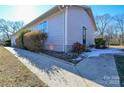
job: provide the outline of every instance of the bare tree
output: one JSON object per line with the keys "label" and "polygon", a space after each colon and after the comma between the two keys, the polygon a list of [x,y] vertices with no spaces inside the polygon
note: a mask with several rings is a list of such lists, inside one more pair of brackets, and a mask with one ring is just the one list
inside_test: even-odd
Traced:
{"label": "bare tree", "polygon": [[0,19],[0,33],[2,36],[2,38],[6,39],[10,39],[10,35],[14,34],[14,33],[20,29],[23,25],[23,22],[18,21],[12,22],[14,21],[7,21],[3,19]]}
{"label": "bare tree", "polygon": [[23,22],[19,21],[14,21],[16,22],[10,21],[8,21],[8,24],[10,28],[10,31],[12,34],[19,30],[23,25]]}
{"label": "bare tree", "polygon": [[124,39],[124,14],[120,14],[122,15],[117,15],[112,18],[114,19],[116,23],[116,28],[119,29],[117,30],[121,32],[121,36],[120,34],[121,38],[120,36],[121,40],[121,44],[123,45],[124,41],[123,43]]}
{"label": "bare tree", "polygon": [[0,19],[0,31],[4,36],[6,33],[6,36],[9,40],[9,26],[8,28],[7,23],[4,19]]}
{"label": "bare tree", "polygon": [[96,16],[95,21],[96,19],[96,24],[100,37],[104,38],[104,35],[111,20],[111,16],[108,14],[103,14],[105,15]]}

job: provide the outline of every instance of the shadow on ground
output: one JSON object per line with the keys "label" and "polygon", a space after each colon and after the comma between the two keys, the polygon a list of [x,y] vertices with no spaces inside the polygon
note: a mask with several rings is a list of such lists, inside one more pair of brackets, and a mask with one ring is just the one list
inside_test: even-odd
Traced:
{"label": "shadow on ground", "polygon": [[[73,74],[81,78],[84,79],[84,78],[93,82],[102,85],[100,86],[112,87],[116,87],[120,86],[120,84],[117,70],[116,69],[116,65],[114,61],[114,59],[112,55],[105,55],[98,57],[89,58],[85,59],[76,65],[71,64],[62,60],[55,58],[42,54],[35,53],[28,51],[20,49],[14,48],[13,48],[15,52],[16,52],[18,56],[22,57],[30,61],[32,64],[41,69],[49,75],[50,75],[49,79],[52,80],[56,80],[56,76],[58,78],[61,74],[61,78],[59,78],[60,84],[62,81],[62,79],[65,80],[65,83],[68,83],[65,78],[66,76],[65,71]],[[77,80],[77,81],[75,80],[76,84],[78,82],[79,84],[79,86],[81,82]],[[70,75],[70,83],[73,78],[73,76],[72,74],[72,78]],[[95,86],[92,82],[91,86]],[[59,71],[59,75],[58,73]],[[88,82],[87,83],[88,85]]]}

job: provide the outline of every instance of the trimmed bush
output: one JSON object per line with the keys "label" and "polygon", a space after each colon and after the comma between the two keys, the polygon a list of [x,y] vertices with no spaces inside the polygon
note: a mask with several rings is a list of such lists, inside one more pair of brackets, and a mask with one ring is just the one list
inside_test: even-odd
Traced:
{"label": "trimmed bush", "polygon": [[73,44],[72,48],[72,52],[74,52],[80,54],[80,53],[85,51],[86,49],[86,47],[78,42],[77,42]]}
{"label": "trimmed bush", "polygon": [[5,40],[4,42],[4,46],[11,46],[11,40]]}
{"label": "trimmed bush", "polygon": [[44,42],[48,37],[47,33],[42,32],[41,40],[42,39]]}
{"label": "trimmed bush", "polygon": [[24,47],[29,50],[32,51],[36,52],[41,51],[44,47],[44,40],[48,39],[47,38],[47,34],[45,33],[44,33],[37,31],[31,31],[33,32],[29,32],[25,34],[24,35],[24,39],[23,37],[24,43]]}
{"label": "trimmed bush", "polygon": [[96,38],[95,41],[95,46],[96,48],[100,48],[101,49],[106,48],[106,41],[102,38]]}
{"label": "trimmed bush", "polygon": [[23,29],[19,31],[16,33],[16,47],[20,48],[24,48],[24,44],[23,39],[24,34],[30,32],[30,30]]}

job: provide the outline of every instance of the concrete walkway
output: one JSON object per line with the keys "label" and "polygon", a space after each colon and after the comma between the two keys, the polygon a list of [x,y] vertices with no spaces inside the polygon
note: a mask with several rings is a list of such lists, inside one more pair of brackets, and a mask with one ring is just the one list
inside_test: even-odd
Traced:
{"label": "concrete walkway", "polygon": [[15,48],[6,47],[7,51],[8,50],[12,53],[25,65],[42,80],[50,86],[54,86],[56,87],[63,86],[61,87],[71,86],[75,87],[76,86],[94,86],[92,87],[101,86],[120,86],[119,81],[118,74],[117,72],[115,63],[112,56],[97,58],[88,58],[84,60],[78,64],[76,66],[72,64],[62,60],[48,56],[44,54],[39,54],[24,50]]}
{"label": "concrete walkway", "polygon": [[107,55],[103,55],[96,57],[92,57],[85,59],[76,66],[77,68],[78,70],[79,68],[79,74],[80,72],[81,76],[91,80],[100,84],[104,86],[112,87],[116,87],[120,86],[120,83],[118,73],[116,67],[115,61],[113,56],[109,54],[108,55],[106,54]]}

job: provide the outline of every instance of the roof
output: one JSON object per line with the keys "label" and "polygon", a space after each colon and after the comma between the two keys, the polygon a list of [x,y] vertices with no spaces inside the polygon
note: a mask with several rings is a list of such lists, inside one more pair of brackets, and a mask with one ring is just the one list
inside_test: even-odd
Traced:
{"label": "roof", "polygon": [[[29,23],[27,24],[23,27],[20,29],[24,29],[27,28],[27,27],[32,25],[33,24],[38,21],[46,18],[50,15],[55,13],[55,12],[59,11],[67,6],[70,7],[68,6],[73,6],[83,8],[91,18],[92,21],[94,26],[95,30],[97,30],[96,25],[93,14],[92,15],[92,11],[90,7],[85,5],[57,5],[55,6],[49,10],[45,13],[41,15]],[[16,33],[15,32],[15,34],[16,34]]]}
{"label": "roof", "polygon": [[48,17],[50,15],[60,10],[60,7],[59,9],[60,6],[55,6],[49,10],[35,19],[23,27],[24,29],[37,21]]}
{"label": "roof", "polygon": [[[50,15],[60,10],[60,9],[66,7],[61,5],[57,5],[55,6],[49,10],[45,13],[41,15],[29,23],[22,28],[25,28],[29,26],[39,20],[46,18]],[[93,14],[92,15],[92,11],[90,7],[85,5],[80,6],[82,5],[72,5],[74,6],[83,8],[91,18],[93,22],[95,29],[96,30],[97,29],[96,26]],[[69,6],[68,4],[67,6]]]}

